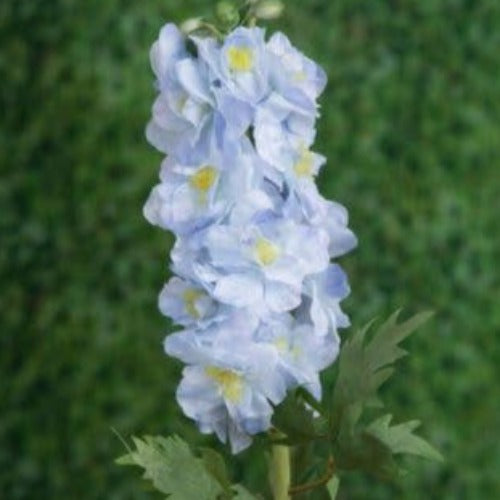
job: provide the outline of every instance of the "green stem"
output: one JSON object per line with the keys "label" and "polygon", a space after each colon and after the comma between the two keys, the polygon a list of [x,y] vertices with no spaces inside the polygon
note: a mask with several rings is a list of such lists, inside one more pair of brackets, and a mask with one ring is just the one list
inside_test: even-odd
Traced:
{"label": "green stem", "polygon": [[334,477],[335,473],[335,463],[333,457],[334,456],[330,456],[327,465],[327,469],[324,476],[316,480],[300,485],[292,487],[289,491],[291,495],[302,493],[308,491],[313,490],[321,486],[326,485]]}
{"label": "green stem", "polygon": [[205,22],[201,22],[199,26],[199,28],[201,28],[205,29],[214,35],[217,39],[222,40],[224,39],[224,36],[222,32],[218,30],[215,26],[209,23]]}
{"label": "green stem", "polygon": [[242,26],[255,27],[257,19],[255,18],[254,11],[254,7],[252,4],[252,2],[246,1],[240,10],[240,25]]}
{"label": "green stem", "polygon": [[[290,498],[289,491],[291,481],[290,460],[290,448],[285,445],[272,445],[271,456],[269,463],[269,477],[274,500],[287,500]],[[280,438],[285,437],[283,434]]]}

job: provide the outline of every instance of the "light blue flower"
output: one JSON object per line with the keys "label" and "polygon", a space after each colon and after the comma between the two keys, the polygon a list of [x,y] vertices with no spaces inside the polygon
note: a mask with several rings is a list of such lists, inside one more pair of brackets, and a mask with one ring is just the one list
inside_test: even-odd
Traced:
{"label": "light blue flower", "polygon": [[[235,220],[231,218],[228,225],[213,225],[206,233],[206,247],[209,256],[208,260],[213,278],[213,296],[222,302],[239,307],[252,306],[257,311],[285,312],[296,308],[300,303],[301,298],[302,282],[307,275],[319,273],[328,266],[328,236],[323,230],[306,225],[302,225],[269,211],[260,211],[248,219]],[[235,207],[235,213],[244,212],[246,203],[244,207]]]}
{"label": "light blue flower", "polygon": [[232,155],[214,150],[205,160],[202,164],[190,165],[184,165],[177,162],[172,156],[163,161],[160,177],[161,183],[154,187],[144,207],[144,215],[150,223],[175,232],[180,235],[185,235],[204,227],[224,216],[230,209],[237,199],[255,187],[261,180],[254,168],[254,162],[252,156],[243,153]]}
{"label": "light blue flower", "polygon": [[251,28],[239,27],[227,36],[222,45],[213,39],[193,37],[197,47],[200,58],[209,66],[212,85],[215,90],[224,89],[235,99],[254,105],[267,96],[270,90],[269,81],[269,64],[267,51],[264,38],[264,31],[260,28]]}
{"label": "light blue flower", "polygon": [[316,399],[321,400],[321,384],[319,376],[320,372],[329,366],[336,358],[339,351],[339,338],[335,335],[326,335],[322,337],[317,335],[314,327],[309,323],[299,323],[288,313],[270,318],[262,323],[256,334],[257,341],[267,343],[275,347],[278,354],[278,369],[282,374],[289,389],[300,386],[308,390]]}
{"label": "light blue flower", "polygon": [[282,377],[276,369],[277,360],[276,351],[271,345],[254,343],[252,338],[256,323],[252,315],[242,311],[231,314],[202,330],[193,329],[170,335],[165,339],[165,349],[168,354],[178,358],[188,364],[183,373],[183,378],[177,390],[177,399],[185,414],[197,422],[201,431],[207,433],[215,432],[223,443],[229,437],[233,452],[241,451],[251,443],[250,436],[270,428],[273,409],[271,404],[279,404],[285,396],[286,390]]}
{"label": "light blue flower", "polygon": [[[298,50],[291,43],[287,36],[279,32],[273,35],[267,43],[267,47],[273,58],[273,62],[271,66],[273,69],[272,77],[275,88],[287,98],[299,104],[303,103],[306,106],[314,106],[316,100],[325,88],[327,80],[326,74],[321,67]],[[306,96],[307,100],[303,100]]]}
{"label": "light blue flower", "polygon": [[[172,272],[186,279],[199,283],[208,290],[213,290],[213,284],[220,276],[220,272],[213,267],[206,246],[207,234],[211,227],[210,225],[192,233],[182,236],[178,235],[176,239],[170,255]],[[231,216],[242,221],[248,220],[256,211],[269,210],[273,209],[273,205],[272,201],[265,193],[260,190],[253,190],[242,196],[240,201],[232,208]]]}
{"label": "light blue flower", "polygon": [[353,232],[348,228],[348,211],[340,204],[326,199],[322,197],[314,183],[307,184],[302,184],[299,191],[291,192],[286,201],[284,207],[285,216],[289,217],[299,222],[305,223],[306,222],[312,226],[323,229],[327,233],[329,238],[328,251],[331,258],[335,258],[347,253],[357,246],[357,239]]}
{"label": "light blue flower", "polygon": [[274,88],[287,99],[297,104],[307,108],[314,108],[316,105],[315,101],[325,88],[327,80],[326,74],[322,68],[295,48],[283,33],[278,32],[271,37],[267,44],[268,51],[270,52],[272,59],[270,66],[272,70],[271,76]]}
{"label": "light blue flower", "polygon": [[[209,225],[186,235],[178,235],[170,254],[172,264],[171,268],[172,272],[182,277],[199,283],[208,290],[213,290],[213,283],[222,275],[213,265],[206,247],[207,236],[212,227]],[[240,196],[238,202],[232,206],[230,217],[234,224],[239,227],[247,224],[250,219],[258,212],[260,213],[274,210],[275,205],[270,197],[262,189],[254,189]],[[229,221],[228,216],[224,221],[218,222],[227,225]],[[239,191],[235,188],[235,194],[239,195]]]}
{"label": "light blue flower", "polygon": [[304,194],[306,203],[309,195],[309,191],[316,190],[315,179],[319,172],[321,167],[325,164],[327,158],[304,147],[301,147],[296,150],[292,150],[289,155],[290,161],[288,165],[284,160],[281,165],[284,169],[280,174],[288,196],[296,195],[300,200]]}
{"label": "light blue flower", "polygon": [[194,161],[203,157],[209,150],[211,144],[216,140],[217,130],[223,127],[222,118],[215,110],[215,100],[209,89],[207,67],[199,61],[187,57],[173,63],[169,69],[166,81],[160,84],[161,91],[152,107],[152,118],[146,129],[146,136],[150,143],[163,153],[172,154],[182,161]]}
{"label": "light blue flower", "polygon": [[217,305],[205,290],[195,283],[173,276],[166,284],[159,295],[158,300],[158,305],[161,312],[172,319],[175,323],[185,326],[191,326],[212,316],[217,309]]}
{"label": "light blue flower", "polygon": [[163,90],[168,87],[173,75],[171,73],[175,63],[188,57],[188,53],[186,49],[184,36],[176,26],[171,22],[162,27],[158,38],[151,47],[150,54],[150,58],[151,66],[157,79],[158,89]]}
{"label": "light blue flower", "polygon": [[288,100],[275,92],[257,107],[254,125],[254,133],[256,149],[261,158],[280,171],[285,171],[292,165],[297,151],[309,148],[313,142],[316,134],[315,124],[316,118],[316,111],[306,110]]}
{"label": "light blue flower", "polygon": [[[234,406],[232,400],[241,398],[243,391],[244,383],[239,373],[209,365],[189,365],[183,369],[181,382],[179,384],[176,392],[177,400],[185,415],[195,421],[200,431],[205,434],[216,433],[217,437],[224,443],[229,439],[233,453],[237,453],[250,446],[252,439],[249,433],[243,430],[241,425],[233,419],[225,403],[226,398],[233,410]],[[257,429],[266,430],[269,426],[272,413],[272,408],[265,398],[258,398],[253,404],[254,420],[258,421]]]}
{"label": "light blue flower", "polygon": [[[226,88],[212,86],[212,72],[209,67],[202,59],[192,57],[186,50],[184,37],[173,24],[168,24],[161,30],[159,38],[151,49],[151,63],[157,79],[157,86],[160,92],[152,108],[152,117],[146,129],[146,135],[150,143],[162,152],[174,156],[180,161],[189,163],[203,160],[214,144],[224,148],[242,138],[250,125],[254,113],[251,107],[238,99]],[[204,39],[203,43],[215,43],[214,39]]]}

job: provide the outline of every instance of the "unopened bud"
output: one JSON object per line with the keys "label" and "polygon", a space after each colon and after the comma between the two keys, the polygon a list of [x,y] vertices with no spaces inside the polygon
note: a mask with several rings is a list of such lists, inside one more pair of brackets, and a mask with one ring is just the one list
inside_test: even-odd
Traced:
{"label": "unopened bud", "polygon": [[199,29],[202,24],[202,18],[196,17],[198,18],[192,18],[188,19],[181,24],[180,27],[181,31],[186,34],[189,34],[198,29]]}
{"label": "unopened bud", "polygon": [[280,17],[283,12],[284,8],[284,4],[279,0],[263,0],[257,4],[254,11],[257,18],[265,20],[270,20],[275,19]]}
{"label": "unopened bud", "polygon": [[232,2],[226,1],[222,1],[217,4],[216,9],[216,16],[223,26],[231,27],[236,25],[239,23],[240,19],[239,13],[237,8]]}

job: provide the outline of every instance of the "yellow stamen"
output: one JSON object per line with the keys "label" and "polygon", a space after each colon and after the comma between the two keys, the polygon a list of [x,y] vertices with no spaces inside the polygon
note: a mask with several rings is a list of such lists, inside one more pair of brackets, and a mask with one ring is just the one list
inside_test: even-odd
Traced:
{"label": "yellow stamen", "polygon": [[190,179],[190,183],[192,187],[203,193],[205,193],[211,188],[215,181],[217,177],[217,171],[214,167],[210,166],[206,166],[199,169]]}
{"label": "yellow stamen", "polygon": [[296,175],[300,177],[305,177],[313,175],[313,162],[314,158],[312,153],[310,151],[304,150],[294,166],[294,171]]}
{"label": "yellow stamen", "polygon": [[306,80],[307,78],[307,76],[305,72],[303,71],[298,71],[293,74],[293,81],[299,83],[300,83]]}
{"label": "yellow stamen", "polygon": [[280,337],[282,338],[277,338],[274,342],[274,344],[280,353],[284,353],[289,350],[288,341],[285,339],[287,338]]}
{"label": "yellow stamen", "polygon": [[183,110],[186,104],[188,99],[188,95],[186,94],[178,98],[176,102],[178,112],[182,113]]}
{"label": "yellow stamen", "polygon": [[183,297],[185,308],[189,315],[196,319],[200,319],[200,315],[196,307],[196,301],[204,294],[200,290],[192,289],[188,289],[184,292]]}
{"label": "yellow stamen", "polygon": [[300,347],[296,346],[291,351],[293,358],[297,360],[301,355],[302,354],[302,350]]}
{"label": "yellow stamen", "polygon": [[279,257],[280,251],[278,247],[267,239],[261,237],[257,241],[254,248],[255,256],[256,260],[263,266],[271,265]]}
{"label": "yellow stamen", "polygon": [[250,71],[253,67],[254,62],[254,58],[253,53],[251,49],[247,47],[239,47],[233,46],[228,49],[227,54],[228,61],[230,69],[234,71],[241,72],[246,72]]}
{"label": "yellow stamen", "polygon": [[217,383],[221,390],[223,397],[233,403],[236,403],[240,401],[243,395],[243,383],[241,377],[232,371],[226,370],[211,366],[206,368],[206,374]]}

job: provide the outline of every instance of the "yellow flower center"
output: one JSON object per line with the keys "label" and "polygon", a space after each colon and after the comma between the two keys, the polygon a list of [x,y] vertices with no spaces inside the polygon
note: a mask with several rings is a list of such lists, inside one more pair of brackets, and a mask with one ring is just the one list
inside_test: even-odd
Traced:
{"label": "yellow flower center", "polygon": [[294,346],[296,347],[293,347],[292,351],[291,351],[293,358],[297,360],[301,355],[302,354],[302,350],[298,346]]}
{"label": "yellow flower center", "polygon": [[313,172],[313,159],[314,159],[313,155],[310,151],[304,150],[299,158],[295,164],[293,168],[296,175],[300,177],[304,177],[311,176]]}
{"label": "yellow flower center", "polygon": [[307,76],[305,72],[303,71],[297,71],[293,73],[293,81],[297,83],[299,83],[304,82],[307,78]]}
{"label": "yellow flower center", "polygon": [[246,72],[250,71],[253,67],[254,62],[254,58],[253,53],[251,49],[247,47],[239,47],[233,46],[228,49],[227,54],[229,66],[232,71],[242,72]]}
{"label": "yellow flower center", "polygon": [[279,257],[280,251],[278,247],[267,239],[261,237],[257,241],[254,248],[255,256],[256,260],[263,266],[271,265]]}
{"label": "yellow flower center", "polygon": [[232,371],[226,370],[211,366],[206,368],[206,374],[215,381],[221,390],[223,397],[232,403],[236,403],[240,401],[243,395],[243,382],[240,376]]}
{"label": "yellow flower center", "polygon": [[287,352],[289,348],[287,339],[283,337],[275,339],[274,344],[280,353],[285,353]]}
{"label": "yellow flower center", "polygon": [[200,290],[192,289],[188,289],[184,292],[183,297],[185,308],[189,315],[196,319],[200,319],[200,315],[196,307],[196,301],[204,294]]}
{"label": "yellow flower center", "polygon": [[186,104],[188,99],[188,95],[186,94],[178,98],[176,102],[177,107],[177,111],[181,114]]}
{"label": "yellow flower center", "polygon": [[206,193],[213,185],[217,177],[217,171],[214,167],[210,166],[206,166],[199,169],[195,174],[191,176],[190,181],[190,185],[194,188],[202,193]]}

